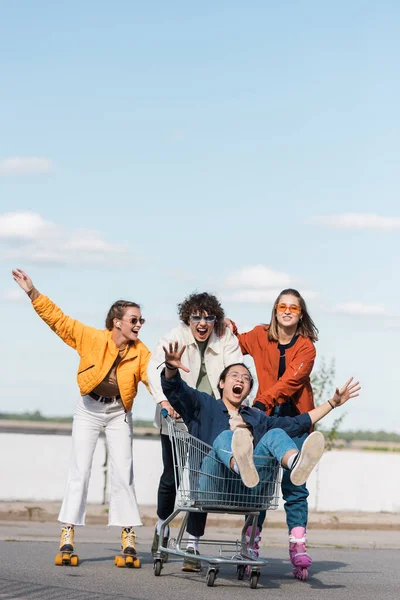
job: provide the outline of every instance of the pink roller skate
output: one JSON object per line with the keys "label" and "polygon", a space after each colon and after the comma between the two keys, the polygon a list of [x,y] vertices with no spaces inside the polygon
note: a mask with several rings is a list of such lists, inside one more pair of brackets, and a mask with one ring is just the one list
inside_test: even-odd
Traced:
{"label": "pink roller skate", "polygon": [[[255,559],[257,560],[259,557],[259,544],[261,540],[261,532],[258,526],[256,529],[253,547],[250,547],[250,541],[252,530],[252,526],[249,526],[246,531],[246,541],[247,553]],[[251,572],[251,567],[247,566],[245,570],[246,575],[250,576]]]}
{"label": "pink roller skate", "polygon": [[308,568],[312,565],[312,560],[306,550],[306,529],[303,527],[295,527],[290,531],[289,542],[289,553],[293,568],[293,574],[297,579],[305,581],[308,577]]}

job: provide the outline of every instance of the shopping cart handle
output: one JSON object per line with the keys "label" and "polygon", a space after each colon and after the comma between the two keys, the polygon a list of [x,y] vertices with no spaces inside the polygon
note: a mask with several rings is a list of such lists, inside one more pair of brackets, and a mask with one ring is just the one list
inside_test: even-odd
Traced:
{"label": "shopping cart handle", "polygon": [[168,413],[167,409],[163,408],[162,407],[161,412],[162,417],[166,418],[167,416],[168,418]]}

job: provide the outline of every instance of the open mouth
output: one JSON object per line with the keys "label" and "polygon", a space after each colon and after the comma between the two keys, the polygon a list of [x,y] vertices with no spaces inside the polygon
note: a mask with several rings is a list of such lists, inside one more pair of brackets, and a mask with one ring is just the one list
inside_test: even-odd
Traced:
{"label": "open mouth", "polygon": [[199,327],[198,326],[197,331],[200,335],[206,335],[208,331],[207,327]]}
{"label": "open mouth", "polygon": [[140,330],[133,329],[130,331],[134,334],[138,335],[139,331]]}
{"label": "open mouth", "polygon": [[234,394],[239,395],[242,393],[243,389],[243,385],[238,383],[233,386],[232,390]]}

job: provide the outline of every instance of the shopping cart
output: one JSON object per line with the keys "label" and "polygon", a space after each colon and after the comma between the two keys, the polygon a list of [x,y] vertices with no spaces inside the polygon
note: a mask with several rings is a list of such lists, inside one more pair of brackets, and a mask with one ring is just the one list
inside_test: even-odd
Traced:
{"label": "shopping cart", "polygon": [[[280,487],[280,468],[275,458],[260,456],[253,458],[259,474],[260,482],[255,488],[248,488],[244,486],[239,475],[228,470],[218,458],[213,448],[191,435],[185,430],[177,428],[175,420],[169,417],[167,412],[164,408],[161,412],[166,421],[173,451],[175,480],[177,491],[176,509],[163,523],[160,530],[158,551],[154,557],[154,575],[159,576],[169,555],[193,559],[193,555],[186,552],[182,547],[188,519],[190,512],[234,514],[245,516],[240,540],[230,541],[211,540],[202,538],[201,545],[218,546],[218,556],[196,555],[196,559],[208,564],[206,580],[208,586],[213,586],[221,564],[237,565],[237,579],[242,580],[246,572],[249,576],[250,588],[257,588],[261,568],[267,561],[257,557],[252,550],[257,526],[257,519],[260,510],[275,509],[278,505],[278,491]],[[177,536],[169,538],[168,545],[163,547],[164,533],[166,528],[181,512],[185,512]],[[249,545],[246,544],[246,530],[251,527]]]}

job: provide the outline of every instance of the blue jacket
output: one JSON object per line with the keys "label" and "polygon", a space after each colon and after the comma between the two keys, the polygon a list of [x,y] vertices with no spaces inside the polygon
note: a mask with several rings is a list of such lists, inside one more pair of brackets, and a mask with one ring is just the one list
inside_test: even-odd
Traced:
{"label": "blue jacket", "polygon": [[[181,416],[188,428],[190,434],[211,446],[218,435],[222,432],[230,429],[229,421],[230,415],[222,400],[217,400],[213,397],[188,386],[181,378],[178,371],[176,376],[168,380],[164,377],[164,370],[161,375],[161,381],[164,394],[170,403]],[[294,417],[272,417],[259,410],[242,405],[238,410],[244,421],[251,426],[255,446],[265,433],[271,428],[281,428],[291,437],[299,436],[309,431],[312,425],[311,419],[308,412]]]}

